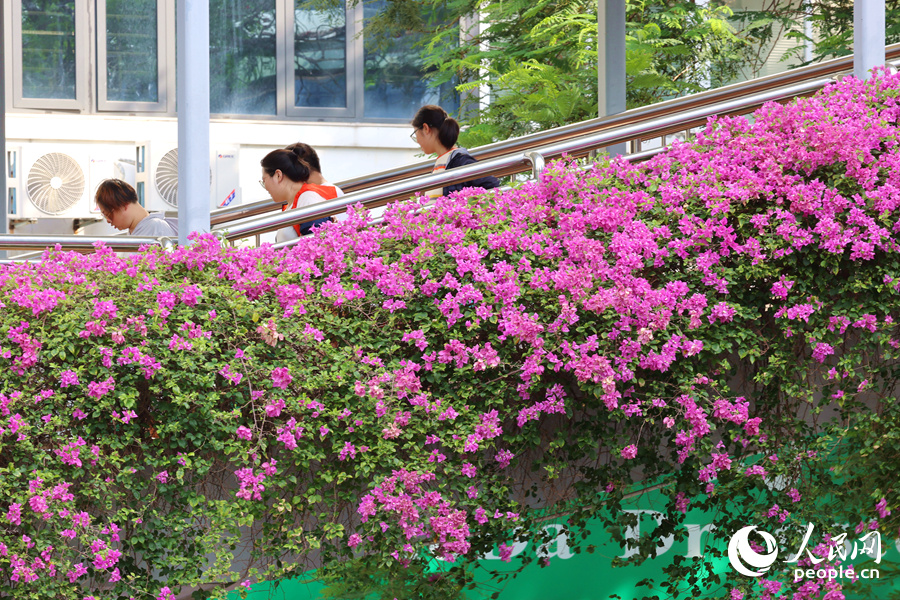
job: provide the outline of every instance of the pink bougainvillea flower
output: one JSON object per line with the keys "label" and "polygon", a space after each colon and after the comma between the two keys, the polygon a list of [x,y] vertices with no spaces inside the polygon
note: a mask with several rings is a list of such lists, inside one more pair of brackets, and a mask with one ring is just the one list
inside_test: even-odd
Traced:
{"label": "pink bougainvillea flower", "polygon": [[272,382],[273,387],[284,389],[288,387],[293,379],[288,368],[284,367],[278,367],[273,370],[271,374]]}
{"label": "pink bougainvillea flower", "polygon": [[63,388],[67,387],[71,385],[78,385],[79,381],[77,375],[74,371],[70,370],[65,370],[60,374],[59,379],[60,387]]}
{"label": "pink bougainvillea flower", "polygon": [[813,351],[812,355],[814,359],[821,363],[824,362],[825,358],[830,355],[834,354],[834,349],[831,345],[824,343],[819,342],[816,346]]}
{"label": "pink bougainvillea flower", "polygon": [[88,395],[98,400],[99,398],[115,389],[114,379],[110,377],[102,382],[91,381],[88,385]]}
{"label": "pink bougainvillea flower", "polygon": [[511,461],[514,457],[514,455],[509,449],[505,449],[500,451],[496,454],[495,459],[503,468],[508,467]]}
{"label": "pink bougainvillea flower", "polygon": [[161,588],[160,592],[158,596],[156,596],[155,600],[176,600],[176,596],[168,586],[164,586],[166,587]]}

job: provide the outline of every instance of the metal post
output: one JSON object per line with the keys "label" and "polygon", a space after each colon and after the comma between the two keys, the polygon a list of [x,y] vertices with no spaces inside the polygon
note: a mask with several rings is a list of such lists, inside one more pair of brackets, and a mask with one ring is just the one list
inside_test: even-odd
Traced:
{"label": "metal post", "polygon": [[[625,0],[598,0],[598,116],[602,117],[626,111],[626,61],[625,38],[626,8]],[[610,155],[625,154],[626,144],[617,144],[606,148]]]}
{"label": "metal post", "polygon": [[813,36],[814,32],[813,27],[813,23],[811,15],[812,9],[811,4],[808,0],[804,2],[804,8],[806,13],[804,16],[804,34],[807,38],[804,43],[804,63],[811,63],[814,55],[814,47]]}
{"label": "metal post", "polygon": [[[5,77],[5,56],[0,62],[0,195],[0,230],[0,234],[9,233],[7,174],[6,133],[6,100]],[[0,55],[4,54],[5,44],[5,6],[0,8]],[[5,251],[0,251],[0,259],[7,257]]]}
{"label": "metal post", "polygon": [[210,162],[209,123],[209,0],[180,0],[177,4],[177,78],[176,95],[178,118],[178,208],[179,243],[185,245],[190,232],[209,232],[211,203],[209,189]]}
{"label": "metal post", "polygon": [[857,0],[853,3],[854,9],[854,76],[860,79],[868,79],[871,68],[885,65],[885,0]]}

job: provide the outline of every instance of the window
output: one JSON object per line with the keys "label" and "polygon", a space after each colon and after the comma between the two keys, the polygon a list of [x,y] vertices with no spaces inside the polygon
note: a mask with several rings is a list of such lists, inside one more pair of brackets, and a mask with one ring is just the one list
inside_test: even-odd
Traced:
{"label": "window", "polygon": [[[369,40],[365,41],[364,58],[365,67],[364,78],[364,116],[370,118],[399,118],[411,120],[421,106],[427,104],[438,104],[451,113],[458,113],[459,101],[453,85],[446,84],[436,88],[430,88],[422,78],[424,69],[417,45],[421,38],[418,34],[408,33],[381,44],[376,44]],[[364,17],[368,19],[385,9],[385,0],[366,3]]]}
{"label": "window", "polygon": [[160,66],[166,64],[167,54],[166,48],[167,14],[164,0],[108,0],[98,2],[97,22],[103,26],[98,28],[98,88],[98,102],[100,110],[166,111],[166,81]]}
{"label": "window", "polygon": [[13,5],[13,40],[14,106],[71,109],[82,108],[86,100],[86,34],[87,12],[86,0],[23,0]]}
{"label": "window", "polygon": [[356,53],[349,50],[357,46],[353,14],[342,7],[330,10],[320,10],[309,7],[304,0],[292,0],[291,64],[293,76],[288,83],[288,115],[319,115],[352,116],[355,87],[351,85],[354,79],[347,74],[355,72],[353,57]]}
{"label": "window", "polygon": [[[438,103],[454,113],[459,106],[452,84],[430,89],[422,79],[423,69],[416,36],[406,31],[384,44],[368,44],[360,34],[363,22],[387,6],[384,0],[358,3],[351,8],[306,0],[210,0],[210,112],[215,115],[287,118],[409,120],[421,104]],[[12,50],[12,107],[27,109],[59,109],[94,112],[162,113],[175,116],[176,10],[174,0],[11,0],[11,19],[6,25]]]}
{"label": "window", "polygon": [[210,113],[257,115],[276,115],[277,80],[276,39],[278,26],[276,16],[276,0],[243,0],[239,2],[228,0],[210,0]]}

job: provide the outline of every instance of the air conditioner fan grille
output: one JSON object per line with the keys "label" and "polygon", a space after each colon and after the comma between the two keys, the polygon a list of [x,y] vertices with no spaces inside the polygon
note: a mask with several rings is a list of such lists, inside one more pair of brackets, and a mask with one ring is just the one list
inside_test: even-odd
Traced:
{"label": "air conditioner fan grille", "polygon": [[29,198],[37,209],[49,215],[58,215],[70,209],[80,201],[85,189],[85,179],[83,170],[76,160],[70,156],[62,153],[48,153],[37,159],[29,171],[26,187]]}
{"label": "air conditioner fan grille", "polygon": [[159,162],[157,168],[155,176],[155,184],[158,192],[165,202],[174,207],[177,207],[178,185],[178,149],[176,148],[167,152]]}

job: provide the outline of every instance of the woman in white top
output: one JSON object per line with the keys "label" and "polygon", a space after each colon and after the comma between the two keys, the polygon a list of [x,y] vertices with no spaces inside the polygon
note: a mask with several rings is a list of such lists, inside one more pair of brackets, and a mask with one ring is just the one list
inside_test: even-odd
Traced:
{"label": "woman in white top", "polygon": [[[318,157],[314,150],[306,144],[296,143],[283,150],[275,150],[261,160],[262,176],[260,182],[276,203],[281,204],[283,211],[316,204],[342,196],[343,190],[327,182],[321,173]],[[276,233],[276,242],[286,241],[310,233],[313,227],[330,220],[329,216],[281,229]]]}

